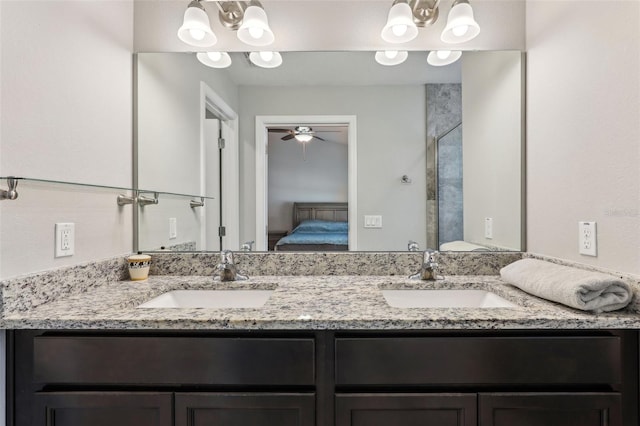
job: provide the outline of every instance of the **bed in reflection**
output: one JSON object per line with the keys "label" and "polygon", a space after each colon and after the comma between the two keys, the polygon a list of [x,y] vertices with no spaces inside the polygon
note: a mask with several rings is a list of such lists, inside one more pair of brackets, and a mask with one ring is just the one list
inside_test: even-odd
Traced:
{"label": "bed in reflection", "polygon": [[296,202],[293,206],[293,222],[292,230],[275,244],[275,251],[348,251],[348,203],[324,202]]}

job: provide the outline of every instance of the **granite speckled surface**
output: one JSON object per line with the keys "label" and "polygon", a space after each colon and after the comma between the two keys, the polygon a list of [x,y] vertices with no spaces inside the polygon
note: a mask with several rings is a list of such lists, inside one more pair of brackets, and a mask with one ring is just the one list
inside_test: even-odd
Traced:
{"label": "granite speckled surface", "polygon": [[[422,252],[364,252],[342,253],[336,252],[294,253],[257,252],[246,253],[238,252],[233,254],[235,262],[242,272],[250,276],[259,275],[276,275],[285,276],[294,275],[317,276],[338,275],[407,276],[417,272],[422,262]],[[446,275],[497,275],[502,267],[522,258],[522,252],[443,252],[438,254],[439,273]],[[149,253],[153,256],[150,273],[154,275],[212,275],[219,260],[218,253]]]}
{"label": "granite speckled surface", "polygon": [[[628,308],[613,313],[595,314],[579,311],[534,297],[502,281],[497,274],[501,267],[522,257],[522,253],[441,253],[439,260],[445,279],[432,282],[409,280],[407,275],[416,271],[422,260],[422,253],[236,253],[236,260],[242,270],[250,275],[250,281],[220,283],[211,278],[218,259],[218,253],[153,253],[152,277],[139,283],[126,280],[126,256],[113,259],[10,279],[2,282],[4,303],[1,327],[5,328],[72,329],[292,329],[342,329],[346,330],[379,329],[530,329],[538,328],[595,329],[640,328],[640,282],[637,277],[622,275],[633,287],[636,297]],[[389,307],[383,297],[381,289],[481,289],[491,291],[516,304],[516,308],[471,309],[417,308],[405,309]],[[136,306],[165,292],[178,289],[252,289],[274,289],[266,305],[258,309],[141,309]]]}
{"label": "granite speckled surface", "polygon": [[[435,282],[414,281],[403,277],[377,276],[256,276],[245,282],[218,283],[208,276],[153,276],[142,282],[120,281],[97,287],[83,293],[75,294],[23,311],[4,311],[3,328],[84,329],[337,329],[347,330],[380,329],[538,329],[549,328],[582,329],[604,328],[615,329],[640,327],[640,316],[637,311],[627,309],[616,313],[598,314],[585,313],[533,297],[505,283],[495,276],[451,276]],[[517,308],[497,308],[483,309],[461,308],[451,309],[395,308],[388,306],[380,290],[396,288],[429,289],[452,288],[487,289],[516,304]],[[231,289],[237,288],[276,289],[262,309],[140,309],[138,305],[164,292],[177,289]]]}

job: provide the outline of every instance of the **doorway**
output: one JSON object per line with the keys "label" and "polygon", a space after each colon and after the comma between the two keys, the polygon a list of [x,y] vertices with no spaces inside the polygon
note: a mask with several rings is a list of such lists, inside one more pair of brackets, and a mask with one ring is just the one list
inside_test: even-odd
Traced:
{"label": "doorway", "polygon": [[331,126],[345,128],[347,140],[347,183],[348,217],[349,226],[348,245],[350,251],[357,250],[357,159],[356,116],[256,116],[256,249],[264,251],[268,249],[269,199],[268,195],[269,161],[268,156],[269,128],[293,128],[301,123],[311,127],[316,126],[320,128]]}

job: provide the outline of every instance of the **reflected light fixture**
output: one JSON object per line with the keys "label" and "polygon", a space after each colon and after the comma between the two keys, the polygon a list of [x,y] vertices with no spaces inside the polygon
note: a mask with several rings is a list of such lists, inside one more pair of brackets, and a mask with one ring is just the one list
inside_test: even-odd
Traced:
{"label": "reflected light fixture", "polygon": [[298,142],[305,143],[309,142],[312,140],[313,136],[312,134],[304,133],[297,133],[299,134],[295,134],[294,137]]}
{"label": "reflected light fixture", "polygon": [[404,62],[408,57],[408,51],[387,50],[385,51],[377,51],[375,55],[375,59],[379,64],[387,66],[392,66],[400,64]]}
{"label": "reflected light fixture", "polygon": [[272,44],[275,38],[273,33],[269,27],[266,13],[259,3],[256,6],[255,2],[245,9],[243,19],[236,36],[243,42],[252,46],[266,46]]}
{"label": "reflected light fixture", "polygon": [[478,24],[475,20],[473,10],[468,0],[455,0],[449,13],[446,26],[441,35],[441,41],[448,43],[461,43],[469,41],[476,37],[480,32],[480,28]]}
{"label": "reflected light fixture", "polygon": [[250,61],[255,65],[264,68],[276,68],[282,64],[282,57],[279,52],[265,51],[261,51],[259,52],[250,52],[249,57]]}
{"label": "reflected light fixture", "polygon": [[418,30],[413,18],[413,13],[411,7],[403,0],[401,0],[394,3],[394,4],[389,11],[387,21],[381,32],[382,39],[390,43],[402,43],[409,42],[418,36]]}
{"label": "reflected light fixture", "polygon": [[441,50],[436,51],[432,51],[428,54],[427,61],[430,65],[435,66],[443,66],[451,64],[457,61],[461,57],[462,53],[461,51]]}
{"label": "reflected light fixture", "polygon": [[228,53],[224,52],[213,51],[211,52],[199,52],[196,56],[199,61],[203,64],[209,67],[214,68],[226,68],[230,66],[232,62],[230,57]]}
{"label": "reflected light fixture", "polygon": [[188,6],[184,14],[183,23],[178,32],[178,36],[180,40],[189,45],[197,47],[208,47],[212,46],[217,42],[217,38],[211,29],[210,22],[206,11],[199,0],[193,0]]}

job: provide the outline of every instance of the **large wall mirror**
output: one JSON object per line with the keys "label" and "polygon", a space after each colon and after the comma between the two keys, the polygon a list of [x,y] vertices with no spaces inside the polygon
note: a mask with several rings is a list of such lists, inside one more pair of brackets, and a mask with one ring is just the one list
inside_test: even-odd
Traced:
{"label": "large wall mirror", "polygon": [[158,203],[138,208],[137,216],[138,250],[237,250],[250,241],[254,250],[298,251],[309,250],[404,251],[411,247],[464,251],[524,250],[523,190],[524,78],[523,54],[518,51],[465,51],[459,61],[441,68],[427,65],[427,52],[410,52],[407,61],[395,67],[376,64],[373,52],[284,52],[282,66],[271,70],[252,66],[244,53],[231,53],[232,65],[224,70],[203,66],[193,53],[140,53],[136,55],[136,179],[139,188],[208,197],[160,196]]}

